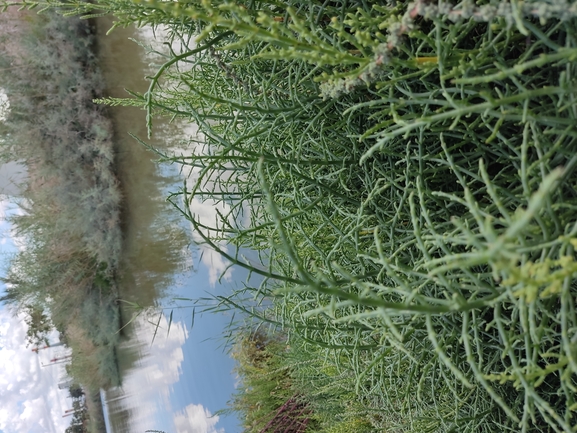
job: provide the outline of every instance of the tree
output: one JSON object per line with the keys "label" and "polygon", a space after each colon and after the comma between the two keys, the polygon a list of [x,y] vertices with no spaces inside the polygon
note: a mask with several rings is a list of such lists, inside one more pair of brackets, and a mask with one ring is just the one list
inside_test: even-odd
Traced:
{"label": "tree", "polygon": [[74,384],[69,387],[69,393],[71,398],[74,399],[79,399],[83,397],[84,396],[84,392],[81,387],[75,384]]}
{"label": "tree", "polygon": [[83,425],[84,424],[71,424],[65,431],[65,433],[85,433],[86,431]]}
{"label": "tree", "polygon": [[75,399],[73,402],[74,413],[71,425],[65,430],[65,433],[86,433],[86,429],[85,425],[88,417],[88,412],[83,400],[81,399]]}
{"label": "tree", "polygon": [[39,345],[44,344],[48,345],[48,335],[53,329],[52,323],[48,315],[45,314],[43,309],[33,305],[27,305],[23,308],[26,315],[25,321],[28,326],[27,335],[27,345]]}
{"label": "tree", "polygon": [[7,284],[5,292],[0,298],[0,303],[3,303],[11,309],[15,315],[21,312],[25,314],[25,322],[28,326],[27,335],[27,345],[37,345],[48,344],[48,335],[53,329],[52,323],[44,308],[40,305],[27,293],[22,289],[24,285],[20,280],[11,278],[4,278],[0,277],[0,281]]}

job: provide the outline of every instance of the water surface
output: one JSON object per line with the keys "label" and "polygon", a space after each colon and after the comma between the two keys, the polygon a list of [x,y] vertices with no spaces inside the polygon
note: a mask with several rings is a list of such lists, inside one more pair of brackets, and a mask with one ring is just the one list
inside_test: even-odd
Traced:
{"label": "water surface", "polygon": [[[193,303],[173,298],[194,298],[225,293],[245,278],[241,271],[235,270],[220,283],[215,279],[224,268],[219,256],[200,255],[193,243],[190,227],[165,199],[169,191],[176,191],[182,184],[183,178],[177,165],[160,165],[154,161],[155,155],[131,138],[128,131],[146,140],[145,112],[135,107],[110,107],[110,114],[114,122],[119,159],[118,168],[126,205],[124,223],[125,235],[120,294],[125,322],[131,322],[124,330],[127,337],[119,352],[119,361],[123,382],[122,387],[105,392],[109,431],[114,433],[159,430],[177,433],[239,432],[238,421],[233,417],[211,417],[214,412],[224,408],[234,389],[233,361],[228,357],[221,335],[224,328],[234,317],[224,314],[201,314],[197,306],[193,324]],[[151,68],[143,49],[129,39],[144,36],[133,29],[117,29],[105,36],[112,23],[107,17],[98,20],[98,52],[106,83],[105,95],[115,97],[128,97],[125,88],[144,93],[149,85],[144,77]],[[155,120],[155,135],[150,143],[161,148],[182,147],[179,127]],[[143,312],[133,321],[134,314],[141,310],[130,307],[136,304],[141,306]]]}

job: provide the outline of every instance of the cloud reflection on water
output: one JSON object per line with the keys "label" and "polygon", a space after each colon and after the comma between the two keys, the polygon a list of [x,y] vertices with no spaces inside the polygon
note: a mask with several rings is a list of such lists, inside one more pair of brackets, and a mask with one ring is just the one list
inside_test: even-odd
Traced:
{"label": "cloud reflection on water", "polygon": [[[213,417],[209,410],[200,404],[190,404],[181,410],[172,406],[170,396],[174,385],[180,380],[184,358],[183,347],[189,334],[183,322],[172,322],[169,331],[168,326],[169,321],[165,315],[147,316],[143,314],[134,320],[133,334],[122,350],[138,351],[138,358],[131,369],[124,373],[122,388],[108,392],[108,408],[114,427],[114,431],[141,432],[148,430],[176,431],[178,433],[224,433],[224,429],[216,427],[218,416]],[[127,429],[119,429],[118,425],[124,425]]]}
{"label": "cloud reflection on water", "polygon": [[215,427],[219,420],[217,415],[213,416],[206,408],[199,404],[190,404],[183,410],[177,413],[174,418],[176,433],[224,433],[224,429]]}

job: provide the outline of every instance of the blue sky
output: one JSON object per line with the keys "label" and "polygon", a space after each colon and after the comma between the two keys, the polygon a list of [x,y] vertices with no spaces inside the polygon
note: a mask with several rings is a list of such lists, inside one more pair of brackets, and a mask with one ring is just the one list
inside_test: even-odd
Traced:
{"label": "blue sky", "polygon": [[[217,410],[225,408],[235,388],[236,377],[233,373],[234,362],[225,351],[221,337],[222,329],[230,322],[230,316],[223,314],[196,314],[194,325],[191,330],[191,308],[174,308],[172,325],[167,334],[169,309],[165,310],[157,333],[152,344],[155,327],[143,317],[137,321],[138,325],[132,344],[142,343],[139,348],[141,355],[140,365],[125,377],[123,385],[124,394],[130,396],[124,403],[136,412],[129,431],[140,432],[150,429],[182,433],[235,433],[241,430],[235,417],[210,418]],[[209,282],[210,269],[201,269],[196,273],[192,273],[167,297],[166,304],[171,307],[181,307],[191,303],[184,301],[170,302],[170,297],[193,297],[204,294],[205,290],[212,293],[223,291],[225,287],[211,286]],[[153,323],[157,323],[158,315],[147,318]]]}

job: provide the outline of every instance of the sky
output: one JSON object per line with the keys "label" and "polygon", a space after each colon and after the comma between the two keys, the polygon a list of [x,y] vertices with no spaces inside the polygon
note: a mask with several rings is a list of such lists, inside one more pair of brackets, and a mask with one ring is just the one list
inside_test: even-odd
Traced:
{"label": "sky", "polygon": [[[179,275],[164,303],[165,309],[160,318],[158,335],[154,336],[155,328],[150,322],[157,323],[158,313],[137,318],[134,334],[126,346],[140,353],[137,364],[123,379],[121,405],[133,411],[128,432],[143,432],[150,429],[178,433],[235,433],[239,431],[237,418],[214,416],[214,412],[225,407],[235,387],[234,363],[226,353],[220,338],[221,330],[230,322],[230,316],[223,314],[197,314],[192,329],[191,322],[192,309],[185,306],[191,303],[170,301],[173,297],[189,298],[201,295],[223,293],[247,277],[241,270],[227,269],[228,265],[223,257],[201,245],[202,254],[195,254],[199,261]],[[25,346],[26,325],[22,317],[15,316],[0,305],[0,406],[0,433],[63,432],[70,422],[71,417],[63,418],[64,411],[72,406],[66,392],[58,389],[57,384],[63,380],[64,372],[61,366],[41,367],[52,357],[59,356],[62,351],[55,348],[35,354]],[[4,270],[9,256],[18,250],[10,225],[5,221],[5,217],[19,211],[9,200],[1,200],[0,205],[0,241]],[[196,199],[191,206],[204,224],[215,219],[216,209],[214,202],[201,203]],[[167,315],[174,310],[170,332],[165,332],[168,327]],[[219,205],[220,211],[226,211],[226,205]],[[3,171],[0,165],[0,180]],[[58,341],[55,335],[51,342]],[[183,221],[190,231],[190,226]]]}
{"label": "sky", "polygon": [[[203,244],[193,247],[198,249],[197,262],[178,275],[161,305],[164,309],[160,321],[159,330],[155,336],[158,314],[138,317],[135,334],[129,344],[141,354],[137,367],[123,378],[123,393],[130,396],[125,403],[136,413],[131,419],[129,432],[140,432],[151,430],[180,433],[235,433],[240,431],[236,417],[220,417],[213,414],[218,410],[223,409],[234,391],[237,378],[233,372],[234,362],[227,354],[221,337],[222,331],[230,322],[232,316],[225,314],[197,313],[192,327],[192,302],[172,300],[176,298],[190,298],[227,293],[246,279],[247,273],[240,269],[229,268],[226,259]],[[203,223],[214,222],[217,207],[213,201],[200,202],[194,199],[190,206]],[[201,240],[188,223],[182,220],[182,224],[190,231],[195,242]],[[166,165],[164,169],[167,178],[172,176],[165,171],[176,171],[176,167]],[[172,323],[168,332],[168,316],[172,313]],[[226,205],[220,204],[217,209],[226,211]]]}
{"label": "sky", "polygon": [[[214,412],[224,408],[235,388],[234,363],[228,356],[220,339],[221,331],[230,321],[230,316],[223,314],[197,314],[192,329],[191,322],[192,309],[185,306],[191,303],[170,301],[175,297],[192,297],[208,293],[223,293],[245,278],[242,271],[229,269],[219,283],[219,278],[228,265],[218,254],[206,249],[192,269],[179,276],[164,304],[158,334],[154,335],[159,314],[143,315],[137,319],[134,334],[126,346],[140,352],[136,366],[123,377],[122,393],[125,397],[121,404],[136,412],[130,419],[130,432],[143,432],[151,429],[177,433],[236,433],[239,429],[236,418],[213,416]],[[0,433],[30,433],[63,432],[70,422],[70,417],[63,418],[64,411],[72,406],[65,390],[59,390],[57,386],[65,377],[62,366],[41,367],[52,357],[61,355],[62,350],[55,348],[35,353],[25,346],[26,325],[22,317],[15,316],[0,304],[0,409]],[[7,199],[0,201],[0,259],[5,259],[2,268],[6,270],[6,259],[18,249],[9,225],[4,218],[19,209]],[[195,203],[194,207],[203,222],[215,218],[214,203]],[[170,332],[166,332],[170,311],[174,311]],[[51,342],[57,342],[57,336],[53,336]]]}
{"label": "sky", "polygon": [[162,315],[159,326],[159,330],[152,343],[155,326],[159,316],[141,317],[137,320],[136,332],[130,340],[130,346],[141,354],[135,367],[123,377],[122,394],[128,397],[120,402],[121,408],[135,412],[130,419],[130,432],[143,432],[150,429],[179,433],[234,433],[238,431],[236,419],[224,419],[212,414],[218,410],[224,408],[233,391],[236,379],[232,372],[233,362],[224,352],[219,339],[219,330],[228,322],[228,318],[210,314],[195,317],[195,323],[191,330],[191,309],[174,310],[173,321],[168,333],[168,310]]}
{"label": "sky", "polygon": [[72,407],[66,390],[59,390],[57,385],[64,378],[62,366],[41,366],[48,364],[51,356],[56,356],[53,350],[52,354],[44,353],[36,354],[24,345],[26,330],[21,318],[13,317],[4,307],[0,312],[0,364],[2,368],[0,372],[0,428],[4,433],[21,432],[34,433],[63,432],[70,422],[69,418],[62,417],[66,410]]}

